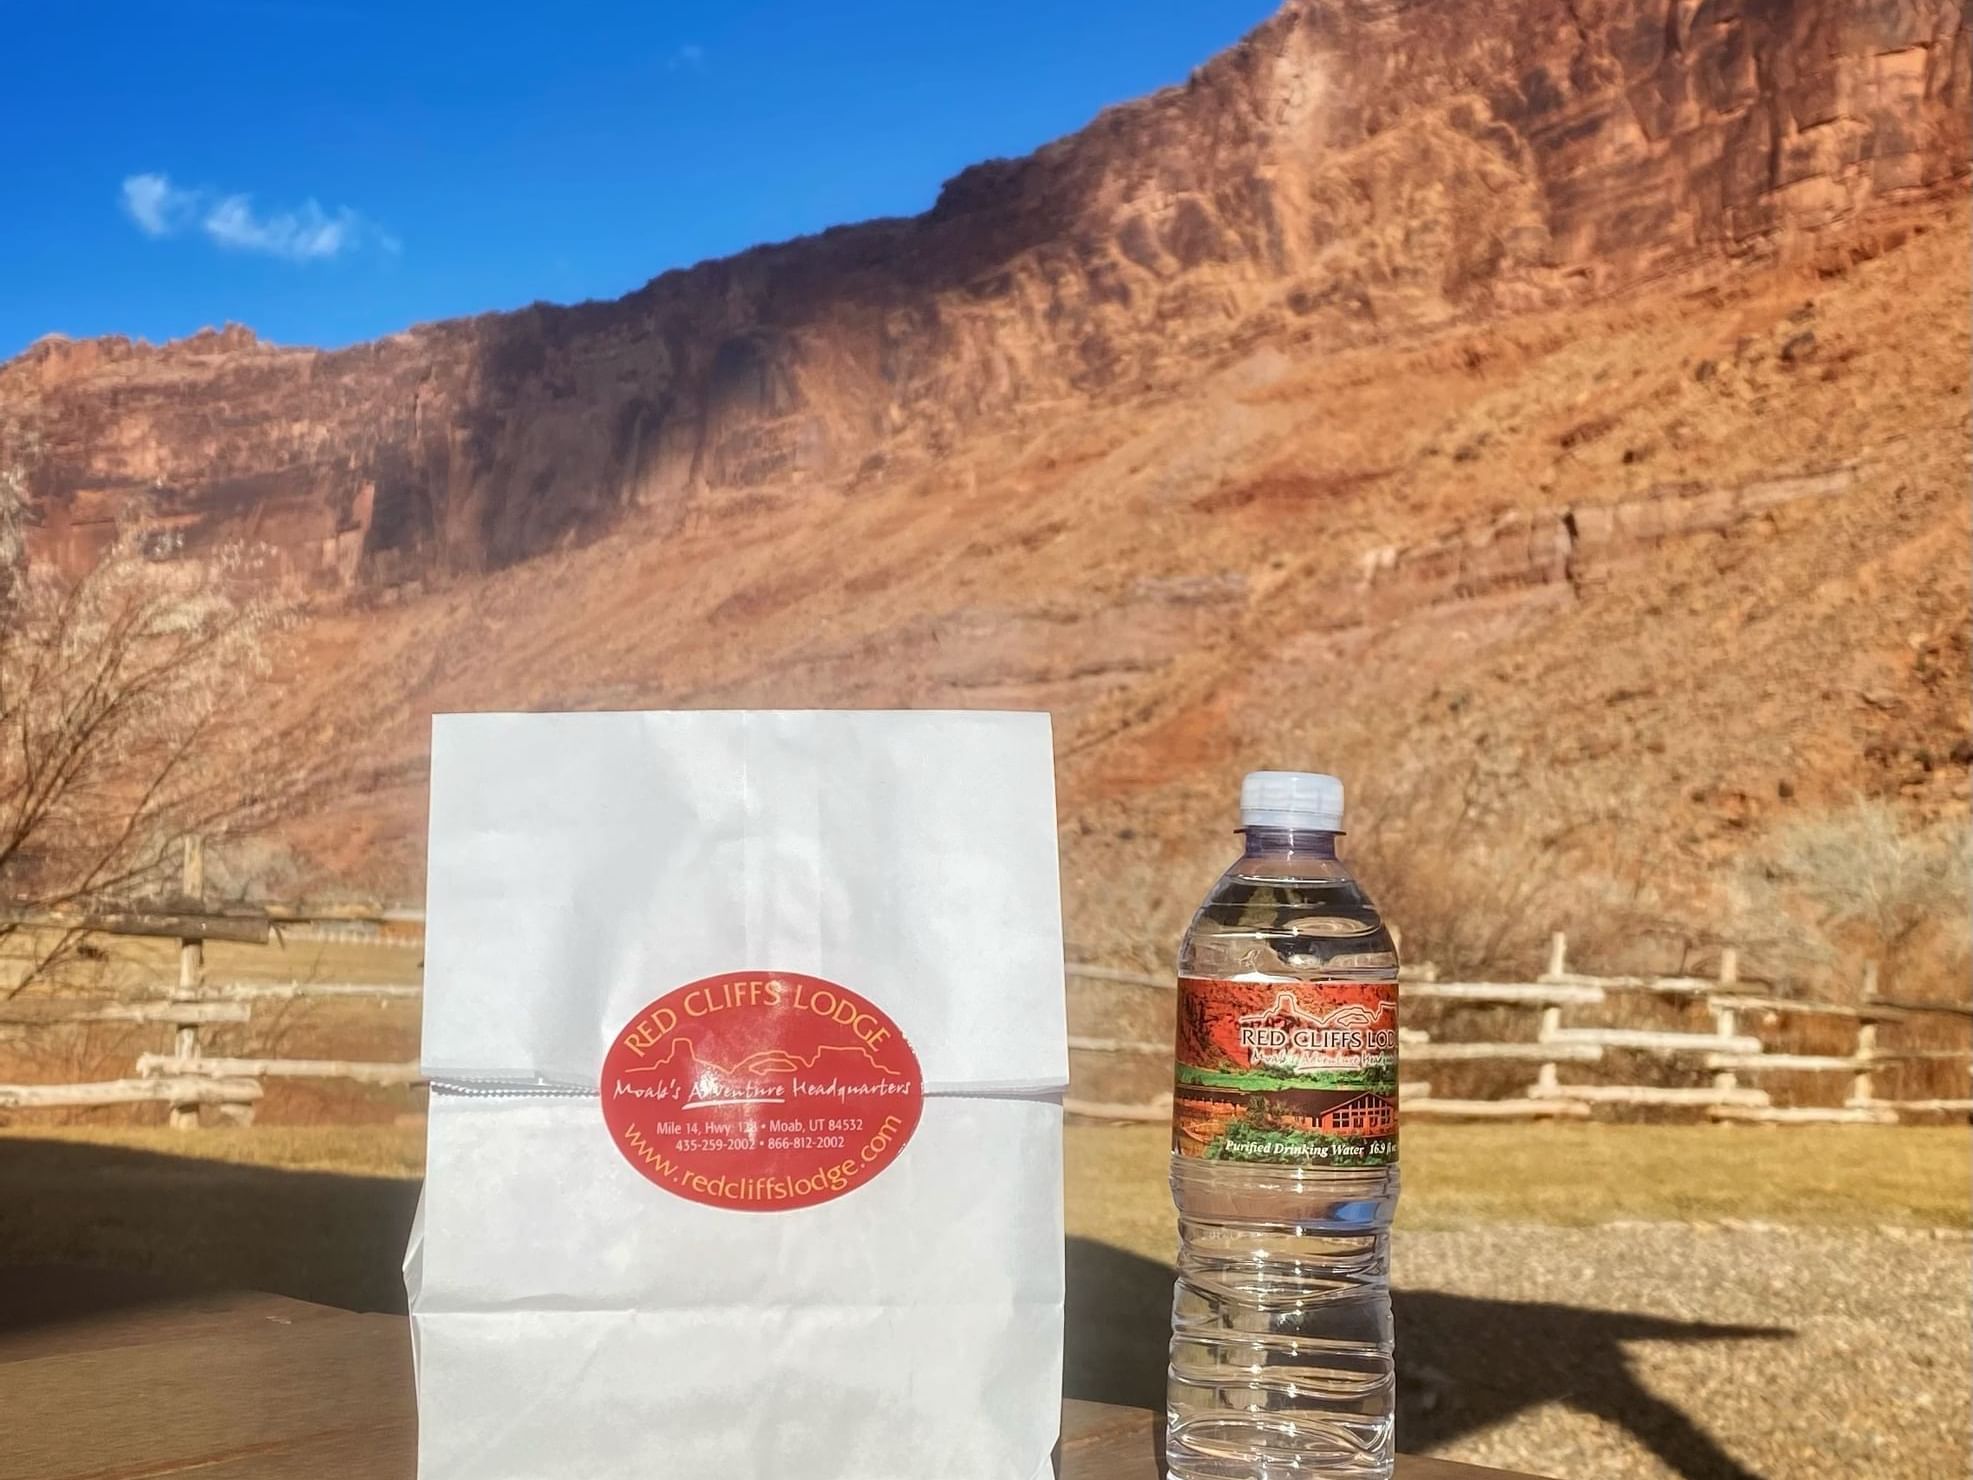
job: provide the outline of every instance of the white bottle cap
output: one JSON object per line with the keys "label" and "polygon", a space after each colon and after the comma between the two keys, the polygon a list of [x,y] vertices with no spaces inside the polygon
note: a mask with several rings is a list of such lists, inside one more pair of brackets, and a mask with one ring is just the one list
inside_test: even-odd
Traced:
{"label": "white bottle cap", "polygon": [[1241,792],[1241,827],[1277,828],[1304,831],[1341,831],[1344,818],[1344,788],[1339,778],[1328,774],[1278,771],[1255,771],[1244,776]]}

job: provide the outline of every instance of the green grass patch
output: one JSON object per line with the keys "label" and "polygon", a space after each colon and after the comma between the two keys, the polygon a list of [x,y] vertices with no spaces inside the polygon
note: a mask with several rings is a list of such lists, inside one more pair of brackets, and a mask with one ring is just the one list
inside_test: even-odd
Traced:
{"label": "green grass patch", "polygon": [[1181,1064],[1176,1068],[1178,1082],[1251,1093],[1262,1093],[1273,1090],[1310,1089],[1362,1089],[1395,1094],[1395,1077],[1392,1068],[1315,1073],[1306,1075],[1284,1075],[1255,1070],[1215,1070]]}

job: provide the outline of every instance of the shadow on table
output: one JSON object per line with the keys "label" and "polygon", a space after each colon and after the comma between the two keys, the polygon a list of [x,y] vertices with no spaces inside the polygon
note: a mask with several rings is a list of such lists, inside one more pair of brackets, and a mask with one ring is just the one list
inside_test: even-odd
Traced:
{"label": "shadow on table", "polygon": [[[1694,1342],[1785,1339],[1793,1333],[1775,1328],[1705,1324],[1552,1304],[1486,1300],[1437,1292],[1398,1290],[1393,1298],[1400,1353],[1399,1434],[1406,1452],[1424,1451],[1543,1403],[1559,1403],[1622,1428],[1685,1480],[1757,1480],[1685,1412],[1649,1391],[1634,1374],[1622,1343],[1637,1340]],[[1067,1250],[1068,1294],[1066,1380],[1068,1396],[1159,1410],[1164,1405],[1164,1361],[1169,1329],[1172,1275],[1170,1267],[1100,1243],[1072,1237]]]}
{"label": "shadow on table", "polygon": [[[193,1290],[257,1290],[355,1310],[402,1311],[399,1267],[419,1189],[411,1180],[283,1170],[75,1142],[0,1137],[0,1335],[152,1302],[165,1293]],[[1715,1341],[1783,1338],[1791,1333],[1767,1328],[1713,1325],[1548,1304],[1483,1300],[1429,1291],[1398,1291],[1394,1297],[1401,1350],[1400,1423],[1406,1449],[1426,1449],[1543,1403],[1558,1402],[1623,1427],[1685,1480],[1752,1480],[1691,1417],[1643,1387],[1621,1344],[1633,1340]],[[1071,1238],[1068,1247],[1067,1395],[1155,1410],[1162,1409],[1172,1273],[1162,1264],[1092,1241]]]}
{"label": "shadow on table", "polygon": [[0,1333],[149,1302],[162,1292],[220,1289],[263,1291],[356,1310],[402,1311],[405,1303],[399,1270],[419,1188],[412,1180],[275,1169],[85,1143],[0,1136]]}

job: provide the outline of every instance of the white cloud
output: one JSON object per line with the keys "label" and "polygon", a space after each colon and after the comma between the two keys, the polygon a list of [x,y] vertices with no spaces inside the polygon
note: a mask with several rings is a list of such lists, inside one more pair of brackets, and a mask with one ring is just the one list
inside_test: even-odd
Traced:
{"label": "white cloud", "polygon": [[707,62],[707,52],[703,46],[695,43],[686,43],[677,48],[667,63],[669,69],[674,71],[683,68],[703,70]]}
{"label": "white cloud", "polygon": [[147,174],[129,176],[122,184],[123,207],[143,232],[153,238],[173,235],[194,223],[212,243],[226,250],[258,253],[296,262],[325,260],[366,247],[395,255],[402,247],[397,238],[347,206],[328,213],[311,197],[295,209],[258,213],[249,194],[183,189],[173,185],[165,174]]}
{"label": "white cloud", "polygon": [[196,213],[198,193],[176,188],[165,174],[143,173],[127,177],[122,183],[122,204],[126,212],[146,235],[157,237],[169,235],[179,229]]}
{"label": "white cloud", "polygon": [[260,216],[255,213],[249,196],[237,194],[218,200],[206,214],[201,227],[209,238],[221,247],[282,257],[299,262],[337,256],[355,239],[359,222],[346,208],[331,217],[312,199],[305,201],[299,210]]}

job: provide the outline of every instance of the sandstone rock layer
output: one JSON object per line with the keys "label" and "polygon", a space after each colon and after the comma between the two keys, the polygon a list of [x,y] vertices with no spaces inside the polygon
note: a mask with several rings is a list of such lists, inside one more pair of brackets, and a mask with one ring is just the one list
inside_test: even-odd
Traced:
{"label": "sandstone rock layer", "polygon": [[93,557],[118,507],[142,494],[195,543],[245,536],[275,546],[292,578],[314,588],[391,587],[500,566],[602,533],[639,508],[677,528],[747,506],[754,492],[936,465],[982,420],[1170,388],[1258,342],[1333,350],[1585,297],[1732,259],[1837,256],[1872,214],[1938,192],[1967,170],[1969,31],[1953,0],[1518,0],[1496,6],[1299,0],[1182,85],[1116,109],[1029,158],[979,165],[951,181],[924,217],[864,224],[663,275],[626,299],[437,323],[337,353],[273,347],[233,328],[157,349],[122,341],[44,342],[0,371],[0,399],[37,432],[38,551],[73,568]]}

